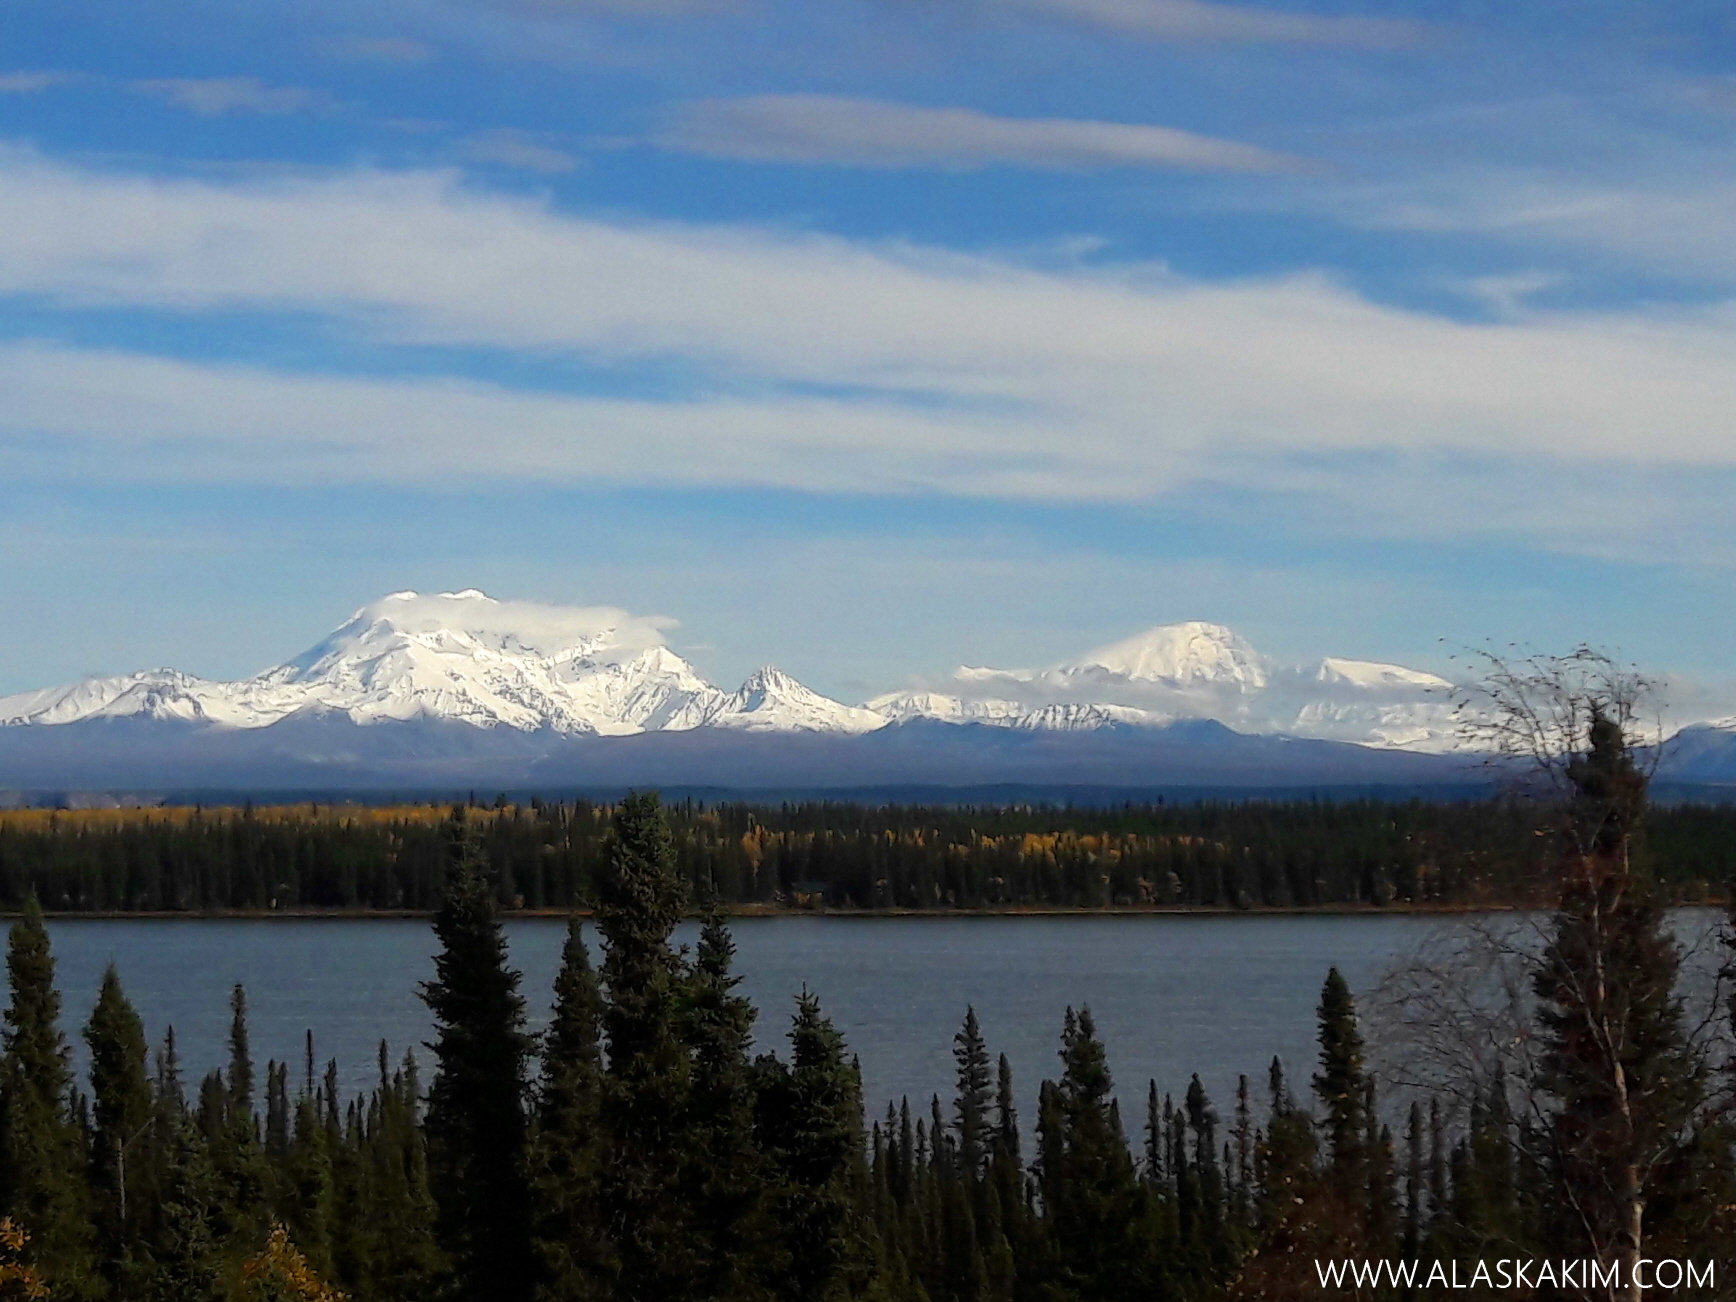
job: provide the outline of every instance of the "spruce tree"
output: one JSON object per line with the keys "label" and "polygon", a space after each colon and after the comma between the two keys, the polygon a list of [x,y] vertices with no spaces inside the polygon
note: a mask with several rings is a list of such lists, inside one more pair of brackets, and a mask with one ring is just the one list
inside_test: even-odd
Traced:
{"label": "spruce tree", "polygon": [[59,1027],[60,997],[54,986],[54,963],[41,911],[33,895],[22,918],[11,927],[6,960],[12,996],[4,1016],[4,1055],[0,1062],[0,1212],[30,1232],[30,1254],[51,1287],[63,1296],[77,1296],[89,1286],[92,1258],[84,1142],[69,1105],[72,1088],[70,1053]]}
{"label": "spruce tree", "polygon": [[[1599,702],[1592,709],[1583,752],[1572,757],[1565,770],[1572,787],[1563,840],[1562,895],[1534,981],[1544,1046],[1540,1084],[1555,1102],[1550,1137],[1561,1197],[1559,1234],[1599,1258],[1620,1263],[1624,1284],[1630,1282],[1645,1246],[1647,1205],[1659,1193],[1657,1177],[1684,1142],[1704,1091],[1703,1073],[1686,1047],[1681,1004],[1676,988],[1680,954],[1666,927],[1663,903],[1634,851],[1647,796],[1646,783],[1620,721]],[[1623,1293],[1637,1300],[1637,1284]]]}
{"label": "spruce tree", "polygon": [[436,1072],[430,1088],[425,1125],[431,1181],[437,1202],[441,1244],[451,1255],[456,1296],[520,1302],[531,1297],[534,1273],[528,1228],[530,1209],[525,1176],[526,1068],[531,1049],[518,973],[508,966],[506,944],[476,841],[461,810],[454,810],[445,827],[448,881],[433,927],[439,943],[434,976],[420,991],[434,1018]]}
{"label": "spruce tree", "polygon": [[869,1265],[850,1182],[851,1167],[862,1143],[859,1075],[846,1057],[843,1039],[806,989],[800,994],[790,1033],[790,1067],[762,1060],[761,1069],[771,1077],[762,1088],[757,1124],[766,1149],[775,1159],[781,1178],[779,1213],[784,1249],[777,1295],[788,1302],[822,1302],[859,1294]]}
{"label": "spruce tree", "polygon": [[222,1296],[216,1220],[220,1213],[221,1197],[202,1134],[184,1113],[172,1123],[165,1153],[155,1240],[149,1265],[143,1269],[140,1296],[147,1302],[219,1302]]}
{"label": "spruce tree", "polygon": [[706,1296],[744,1298],[756,1295],[773,1236],[766,1199],[767,1172],[753,1135],[755,1103],[753,1073],[749,1055],[755,1011],[748,1000],[735,992],[741,978],[732,972],[735,945],[720,913],[714,909],[705,917],[690,974],[682,1034],[692,1059],[687,1118],[687,1159],[683,1175],[683,1199],[692,1213],[691,1233],[701,1255],[699,1288]]}
{"label": "spruce tree", "polygon": [[561,967],[555,980],[553,1018],[542,1042],[542,1060],[531,1154],[532,1188],[536,1217],[535,1244],[543,1275],[537,1296],[551,1302],[606,1297],[610,1270],[600,1189],[603,1144],[599,1129],[602,1084],[600,987],[583,938],[581,921],[576,915],[569,920]]}
{"label": "spruce tree", "polygon": [[1325,980],[1318,1009],[1319,1071],[1313,1078],[1313,1087],[1325,1111],[1324,1128],[1333,1186],[1350,1206],[1362,1203],[1365,1177],[1365,1093],[1364,1048],[1357,1022],[1353,999],[1343,976],[1333,966]]}
{"label": "spruce tree", "polygon": [[238,982],[231,990],[230,1058],[226,1076],[208,1078],[201,1099],[201,1117],[210,1141],[210,1155],[222,1192],[222,1226],[225,1237],[236,1240],[242,1248],[251,1248],[264,1239],[268,1229],[266,1212],[268,1170],[259,1135],[245,991]]}
{"label": "spruce tree", "polygon": [[1068,1009],[1064,1020],[1061,1079],[1040,1097],[1041,1175],[1044,1209],[1054,1261],[1054,1285],[1064,1292],[1109,1302],[1149,1298],[1156,1287],[1150,1241],[1140,1234],[1146,1194],[1141,1187],[1114,1111],[1112,1081],[1105,1052],[1089,1009]]}
{"label": "spruce tree", "polygon": [[683,915],[687,892],[675,865],[673,840],[656,794],[628,796],[615,810],[596,889],[595,919],[604,943],[602,978],[606,999],[603,1022],[607,1066],[601,1124],[609,1146],[603,1170],[602,1201],[609,1215],[608,1236],[619,1259],[618,1293],[623,1302],[673,1302],[690,1296],[704,1266],[691,1230],[691,1210],[680,1198],[687,1159],[684,1132],[693,1064],[683,1040],[682,1004],[688,988],[687,973],[668,940]]}
{"label": "spruce tree", "polygon": [[99,1267],[112,1293],[123,1293],[126,1267],[147,1210],[149,1165],[147,1147],[142,1143],[152,1122],[152,1100],[146,1068],[147,1050],[142,1023],[124,993],[114,964],[105,969],[97,1001],[83,1033],[90,1055],[92,1106],[90,1181],[92,1188],[92,1213]]}
{"label": "spruce tree", "polygon": [[992,1092],[988,1053],[973,1006],[967,1006],[967,1012],[962,1028],[955,1037],[953,1054],[956,1066],[955,1128],[958,1144],[959,1166],[966,1180],[974,1184],[982,1178],[988,1161],[988,1129]]}

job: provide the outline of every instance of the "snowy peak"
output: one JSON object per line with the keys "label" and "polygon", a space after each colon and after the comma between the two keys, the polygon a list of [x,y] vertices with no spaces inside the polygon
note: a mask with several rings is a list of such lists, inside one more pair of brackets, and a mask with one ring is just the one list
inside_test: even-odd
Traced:
{"label": "snowy peak", "polygon": [[1167,683],[1182,686],[1231,685],[1240,688],[1262,688],[1269,678],[1266,662],[1245,639],[1220,625],[1196,621],[1155,627],[1127,639],[1098,648],[1078,660],[1056,667],[1052,674],[1076,675],[1096,671],[1132,680]]}
{"label": "snowy peak", "polygon": [[286,680],[324,676],[340,664],[373,660],[415,646],[437,653],[471,656],[481,653],[537,659],[558,659],[588,656],[607,650],[633,652],[660,645],[670,621],[636,618],[616,607],[566,607],[519,601],[497,601],[472,588],[458,592],[423,595],[409,591],[393,593],[360,609],[321,642],[281,668]]}
{"label": "snowy peak", "polygon": [[888,718],[872,710],[844,705],[813,691],[777,667],[766,666],[754,672],[707,721],[711,725],[757,731],[799,731],[864,733],[886,726]]}
{"label": "snowy peak", "polygon": [[869,706],[899,722],[921,719],[1025,729],[1084,730],[1113,726],[1162,726],[1185,720],[1210,719],[1238,731],[1354,742],[1406,749],[1448,750],[1457,741],[1448,682],[1433,674],[1379,662],[1329,657],[1310,666],[1285,666],[1262,655],[1244,638],[1222,625],[1197,621],[1159,626],[1045,669],[960,668],[946,684],[876,698]]}
{"label": "snowy peak", "polygon": [[713,686],[662,640],[672,621],[638,617],[616,607],[569,607],[492,599],[476,589],[429,595],[398,591],[362,608],[306,653],[252,678],[226,683],[201,680],[169,670],[101,679],[0,700],[0,724],[61,724],[99,717],[140,716],[225,727],[262,728],[302,711],[342,712],[358,725],[429,718],[529,732],[611,735],[711,726],[856,733],[885,725],[883,717],[822,697],[779,670],[762,670],[733,695]]}
{"label": "snowy peak", "polygon": [[1447,691],[1453,686],[1449,681],[1435,674],[1384,663],[1329,657],[1321,661],[1313,677],[1317,682],[1363,689],[1417,689]]}
{"label": "snowy peak", "polygon": [[167,669],[93,680],[0,700],[0,725],[61,725],[95,718],[136,718],[207,728],[261,729],[302,712],[343,715],[358,726],[423,719],[562,736],[610,736],[716,728],[752,732],[860,735],[897,723],[929,721],[1047,732],[1159,726],[1209,719],[1241,732],[1273,733],[1412,749],[1447,749],[1454,739],[1449,683],[1433,674],[1373,661],[1327,658],[1302,667],[1276,664],[1227,627],[1199,621],[1158,626],[1044,669],[961,667],[945,682],[851,706],[821,695],[776,667],[760,668],[732,692],[712,684],[664,641],[672,621],[633,615],[621,608],[494,600],[475,588],[429,595],[401,590],[362,607],[305,653],[251,678],[219,683]]}

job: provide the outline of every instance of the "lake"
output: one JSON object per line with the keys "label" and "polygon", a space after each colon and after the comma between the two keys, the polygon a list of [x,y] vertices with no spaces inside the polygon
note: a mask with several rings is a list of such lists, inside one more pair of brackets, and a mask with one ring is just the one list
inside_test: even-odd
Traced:
{"label": "lake", "polygon": [[[1250,1075],[1262,1100],[1269,1058],[1281,1055],[1299,1093],[1313,1068],[1314,1009],[1326,971],[1336,964],[1356,991],[1368,990],[1394,961],[1455,920],[1426,916],[1124,916],[913,918],[768,917],[733,920],[743,992],[759,1007],[758,1047],[782,1050],[796,992],[811,988],[861,1060],[870,1116],[902,1094],[920,1108],[934,1091],[950,1098],[953,1038],[969,1004],[975,1006],[992,1054],[1007,1053],[1014,1070],[1024,1124],[1032,1123],[1037,1082],[1058,1072],[1058,1037],[1065,1007],[1091,1006],[1133,1130],[1148,1079],[1178,1096],[1195,1070],[1227,1114],[1239,1072]],[[348,1088],[371,1084],[379,1039],[388,1039],[395,1059],[411,1045],[426,1068],[431,1026],[415,987],[432,972],[432,929],[420,920],[56,920],[49,924],[64,1001],[63,1024],[76,1047],[105,966],[112,958],[154,1044],[172,1023],[189,1085],[225,1060],[229,988],[238,981],[247,988],[254,1057],[289,1061],[299,1081],[304,1030],[313,1029],[319,1062],[335,1057]],[[534,1027],[544,1025],[565,923],[539,919],[506,923],[513,963],[521,969]]]}

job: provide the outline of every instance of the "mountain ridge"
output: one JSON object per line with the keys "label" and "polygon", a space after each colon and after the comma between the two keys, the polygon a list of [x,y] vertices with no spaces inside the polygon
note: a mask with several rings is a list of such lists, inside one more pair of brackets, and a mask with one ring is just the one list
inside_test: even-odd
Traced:
{"label": "mountain ridge", "polygon": [[[222,779],[225,763],[265,780],[313,783],[334,775],[439,781],[654,779],[698,784],[756,773],[774,782],[952,782],[1306,782],[1318,777],[1359,783],[1461,781],[1450,682],[1432,673],[1381,662],[1332,657],[1290,666],[1263,655],[1232,629],[1200,621],[1159,626],[1040,669],[960,666],[950,677],[852,705],[821,694],[775,666],[764,665],[731,691],[710,682],[665,640],[672,621],[636,616],[614,606],[571,607],[496,600],[475,589],[433,595],[396,591],[359,609],[303,653],[251,677],[223,683],[168,668],[92,679],[0,699],[0,784],[79,786],[97,774],[124,785],[154,771],[179,774],[178,783]],[[1714,782],[1736,778],[1736,728],[1709,723],[1683,732],[1676,768]]]}

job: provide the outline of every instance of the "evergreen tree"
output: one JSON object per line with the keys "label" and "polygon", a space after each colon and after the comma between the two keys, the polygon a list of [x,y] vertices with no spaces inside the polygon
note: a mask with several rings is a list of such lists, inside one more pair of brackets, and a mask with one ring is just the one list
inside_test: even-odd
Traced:
{"label": "evergreen tree", "polygon": [[184,1114],[174,1122],[166,1150],[157,1229],[151,1262],[144,1271],[140,1294],[148,1302],[219,1302],[222,1296],[215,1221],[220,1211],[220,1195],[203,1136]]}
{"label": "evergreen tree", "polygon": [[[1565,767],[1573,791],[1567,813],[1562,896],[1534,982],[1545,1046],[1540,1084],[1556,1102],[1550,1136],[1564,1217],[1561,1232],[1601,1259],[1621,1262],[1623,1282],[1631,1281],[1644,1248],[1647,1206],[1657,1192],[1656,1177],[1678,1150],[1703,1095],[1703,1074],[1687,1050],[1676,983],[1680,955],[1666,928],[1662,903],[1632,851],[1645,806],[1646,784],[1618,718],[1599,700],[1591,710],[1585,749]],[[1638,1299],[1637,1284],[1626,1295]]]}
{"label": "evergreen tree", "polygon": [[741,978],[732,973],[735,945],[720,913],[713,908],[704,920],[691,972],[682,1034],[691,1056],[683,1201],[692,1215],[691,1235],[700,1255],[700,1290],[705,1297],[751,1298],[763,1291],[759,1281],[768,1268],[768,1244],[773,1237],[766,1204],[767,1173],[754,1140],[754,1080],[749,1054],[755,1010],[748,1000],[735,992]]}
{"label": "evergreen tree", "polygon": [[1139,1234],[1145,1199],[1113,1110],[1112,1078],[1090,1011],[1068,1009],[1064,1020],[1061,1077],[1040,1100],[1040,1180],[1046,1224],[1053,1258],[1053,1284],[1063,1295],[1110,1302],[1148,1298],[1158,1286],[1152,1269],[1151,1245]]}
{"label": "evergreen tree", "polygon": [[425,1126],[441,1242],[451,1255],[457,1297],[515,1302],[531,1297],[534,1275],[528,1227],[530,1210],[525,1178],[526,1066],[531,1049],[517,972],[508,967],[506,945],[476,842],[462,811],[455,809],[446,828],[449,861],[446,892],[433,924],[441,948],[435,957],[435,975],[420,991],[434,1017],[436,1073],[430,1088]]}
{"label": "evergreen tree", "polygon": [[954,1058],[956,1066],[955,1129],[957,1138],[960,1170],[968,1181],[974,1183],[982,1178],[988,1159],[987,1127],[992,1096],[988,1054],[973,1005],[968,1010],[962,1027],[954,1039]]}
{"label": "evergreen tree", "polygon": [[609,1146],[603,1170],[602,1201],[609,1214],[609,1237],[619,1260],[618,1290],[624,1302],[673,1302],[690,1296],[704,1268],[680,1191],[688,1156],[683,1142],[692,1064],[682,1037],[682,1002],[687,990],[687,972],[668,940],[684,912],[687,889],[676,868],[673,840],[656,794],[630,796],[615,809],[597,888],[595,918],[604,943],[603,985],[606,998],[603,1020],[607,1067],[603,1097],[603,1130]]}
{"label": "evergreen tree", "polygon": [[536,1209],[535,1244],[544,1275],[538,1296],[553,1301],[606,1297],[609,1267],[599,1187],[603,1143],[599,1132],[602,1080],[600,1043],[601,993],[584,941],[579,917],[569,919],[561,966],[556,978],[553,1017],[544,1039],[532,1152],[532,1191]]}
{"label": "evergreen tree", "polygon": [[201,1094],[201,1125],[209,1139],[210,1157],[222,1191],[221,1232],[243,1247],[252,1247],[267,1234],[267,1167],[261,1144],[255,1104],[254,1069],[251,1057],[245,989],[238,983],[231,990],[228,1070],[224,1077],[208,1077]]}
{"label": "evergreen tree", "polygon": [[23,917],[11,928],[6,958],[12,998],[4,1014],[4,1057],[0,1061],[0,1213],[29,1228],[31,1255],[47,1282],[63,1297],[78,1297],[90,1285],[91,1239],[83,1136],[71,1112],[70,1052],[59,1029],[60,997],[54,986],[54,963],[41,911],[32,896]]}
{"label": "evergreen tree", "polygon": [[843,1039],[806,989],[800,994],[790,1033],[791,1059],[789,1067],[762,1058],[761,1069],[769,1078],[762,1086],[757,1122],[765,1149],[774,1157],[781,1177],[779,1216],[785,1250],[777,1295],[788,1302],[825,1302],[860,1294],[869,1262],[850,1184],[851,1167],[861,1148],[860,1078],[846,1057]]}
{"label": "evergreen tree", "polygon": [[143,1141],[152,1121],[152,1100],[146,1068],[147,1051],[142,1023],[124,993],[114,964],[105,969],[97,1001],[83,1034],[89,1051],[92,1094],[91,1161],[92,1212],[99,1266],[111,1292],[121,1294],[127,1267],[147,1209],[149,1164]]}
{"label": "evergreen tree", "polygon": [[1313,1087],[1325,1111],[1324,1128],[1333,1186],[1349,1205],[1361,1203],[1365,1179],[1366,1129],[1364,1051],[1351,993],[1338,968],[1332,967],[1325,982],[1318,1009],[1318,1025],[1320,1070],[1313,1078]]}

